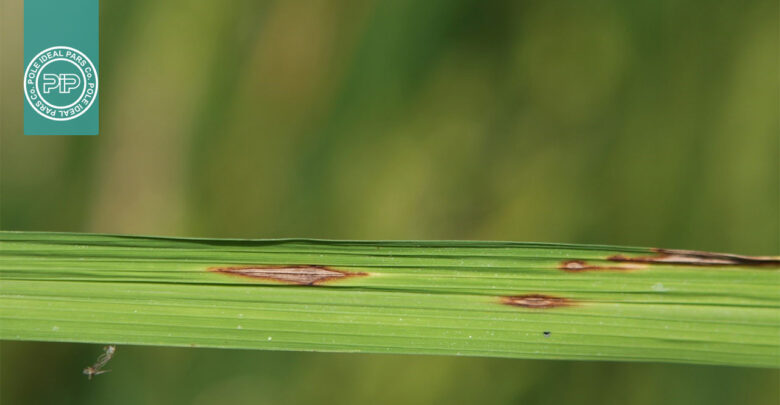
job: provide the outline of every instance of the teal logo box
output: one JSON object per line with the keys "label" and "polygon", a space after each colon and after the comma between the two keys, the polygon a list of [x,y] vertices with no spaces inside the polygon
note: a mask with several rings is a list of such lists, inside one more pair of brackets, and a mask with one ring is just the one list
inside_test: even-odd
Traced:
{"label": "teal logo box", "polygon": [[99,131],[99,0],[24,0],[24,7],[24,105],[24,134],[29,135],[97,135]]}

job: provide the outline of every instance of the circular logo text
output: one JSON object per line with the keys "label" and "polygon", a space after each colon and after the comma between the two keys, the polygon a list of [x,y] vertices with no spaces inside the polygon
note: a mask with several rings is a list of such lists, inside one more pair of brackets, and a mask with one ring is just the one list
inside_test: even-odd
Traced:
{"label": "circular logo text", "polygon": [[98,78],[96,69],[90,59],[83,53],[75,48],[63,46],[56,46],[44,50],[39,53],[31,60],[26,69],[24,79],[25,96],[29,104],[37,113],[46,118],[57,121],[67,121],[78,117],[86,112],[92,105],[96,97],[98,89]]}

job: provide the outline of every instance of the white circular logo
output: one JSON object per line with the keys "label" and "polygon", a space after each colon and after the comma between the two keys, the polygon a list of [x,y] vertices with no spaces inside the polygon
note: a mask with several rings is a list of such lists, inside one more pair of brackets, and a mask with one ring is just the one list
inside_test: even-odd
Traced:
{"label": "white circular logo", "polygon": [[85,113],[92,105],[96,97],[98,89],[98,78],[96,69],[90,59],[82,52],[74,48],[63,46],[56,46],[44,50],[39,53],[31,60],[26,69],[24,77],[24,88],[27,101],[36,112],[45,118],[57,121],[65,121],[73,119]]}

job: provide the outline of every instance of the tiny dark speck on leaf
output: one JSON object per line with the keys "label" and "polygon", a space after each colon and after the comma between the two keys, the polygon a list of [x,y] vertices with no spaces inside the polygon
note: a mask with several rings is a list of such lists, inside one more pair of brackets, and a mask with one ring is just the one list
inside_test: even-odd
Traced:
{"label": "tiny dark speck on leaf", "polygon": [[543,334],[545,337],[549,337],[551,336],[551,332],[549,331],[544,331]]}

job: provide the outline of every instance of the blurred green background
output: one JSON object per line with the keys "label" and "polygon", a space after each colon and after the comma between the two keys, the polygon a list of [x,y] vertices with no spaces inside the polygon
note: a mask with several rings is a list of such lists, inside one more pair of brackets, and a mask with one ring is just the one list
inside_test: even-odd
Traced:
{"label": "blurred green background", "polygon": [[[479,1],[473,0],[101,1],[101,131],[99,136],[22,136],[22,0],[0,0],[2,91],[0,126],[0,217],[2,229],[253,238],[300,237],[363,239],[468,239],[600,243],[724,251],[747,254],[777,254],[780,246],[780,89],[778,83],[778,1]],[[780,372],[773,370],[675,365],[190,349],[119,347],[111,373],[89,382],[79,371],[98,357],[100,345],[2,342],[0,353],[0,396],[3,404],[447,404],[780,404]]]}

